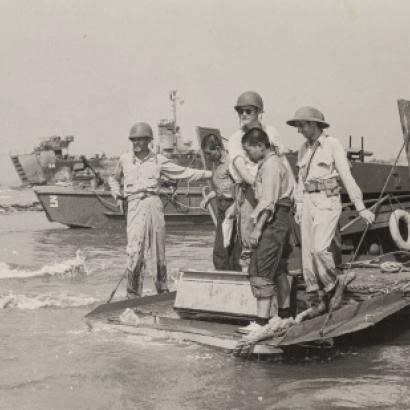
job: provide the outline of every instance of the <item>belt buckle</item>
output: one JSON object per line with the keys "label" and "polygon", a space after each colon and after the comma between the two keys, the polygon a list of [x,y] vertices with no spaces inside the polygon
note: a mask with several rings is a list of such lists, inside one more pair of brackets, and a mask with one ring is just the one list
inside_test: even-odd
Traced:
{"label": "belt buckle", "polygon": [[147,196],[145,192],[139,192],[137,195],[137,199],[145,199]]}

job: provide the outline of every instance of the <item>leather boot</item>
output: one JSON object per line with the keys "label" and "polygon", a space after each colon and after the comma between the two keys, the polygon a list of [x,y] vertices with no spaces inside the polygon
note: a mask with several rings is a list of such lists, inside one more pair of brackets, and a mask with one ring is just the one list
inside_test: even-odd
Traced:
{"label": "leather boot", "polygon": [[278,315],[281,319],[285,319],[288,318],[293,317],[291,313],[291,311],[290,307],[286,308],[278,308]]}

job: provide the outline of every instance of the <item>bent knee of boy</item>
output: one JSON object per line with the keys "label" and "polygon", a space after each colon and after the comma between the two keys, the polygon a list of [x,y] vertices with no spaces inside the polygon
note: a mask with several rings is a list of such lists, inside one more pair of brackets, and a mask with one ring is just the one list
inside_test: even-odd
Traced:
{"label": "bent knee of boy", "polygon": [[260,299],[265,298],[269,298],[277,296],[277,286],[274,282],[269,279],[258,277],[250,277],[250,281],[252,292],[255,298]]}

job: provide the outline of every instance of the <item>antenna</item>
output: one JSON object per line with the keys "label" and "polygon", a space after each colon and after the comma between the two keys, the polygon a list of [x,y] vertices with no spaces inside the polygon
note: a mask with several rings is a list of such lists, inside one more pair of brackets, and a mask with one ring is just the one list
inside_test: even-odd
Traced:
{"label": "antenna", "polygon": [[174,150],[174,154],[177,150],[177,133],[178,129],[177,124],[177,109],[176,111],[177,102],[179,101],[179,97],[177,97],[177,90],[173,90],[169,92],[170,99],[172,103],[173,124],[173,129],[174,137],[173,142]]}

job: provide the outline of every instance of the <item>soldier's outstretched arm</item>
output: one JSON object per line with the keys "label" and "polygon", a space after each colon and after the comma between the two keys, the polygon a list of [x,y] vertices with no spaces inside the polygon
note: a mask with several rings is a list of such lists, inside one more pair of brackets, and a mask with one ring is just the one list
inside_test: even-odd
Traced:
{"label": "soldier's outstretched arm", "polygon": [[160,170],[161,174],[168,178],[177,180],[182,179],[187,179],[192,182],[201,179],[207,179],[212,177],[212,172],[207,170],[201,169],[197,169],[186,167],[181,166],[176,164],[164,156],[158,154],[158,161],[160,165]]}

